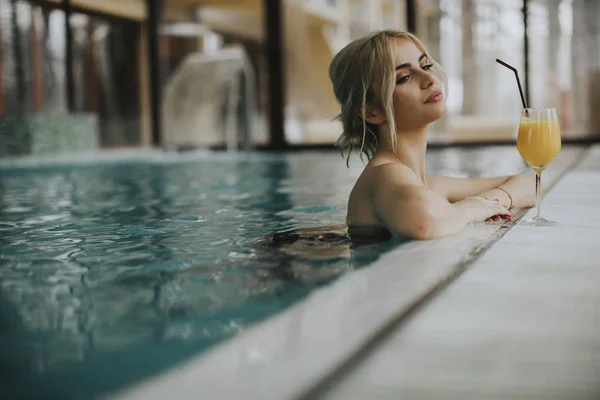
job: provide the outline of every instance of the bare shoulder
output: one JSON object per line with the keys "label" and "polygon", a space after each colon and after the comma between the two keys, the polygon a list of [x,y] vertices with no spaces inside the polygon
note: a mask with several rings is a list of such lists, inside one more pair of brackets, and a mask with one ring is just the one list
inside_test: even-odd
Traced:
{"label": "bare shoulder", "polygon": [[407,167],[398,163],[386,163],[373,166],[367,166],[357,181],[354,188],[353,192],[357,192],[374,194],[382,189],[397,187],[406,184],[419,184],[413,172]]}
{"label": "bare shoulder", "polygon": [[378,165],[371,168],[372,172],[371,173],[373,182],[379,185],[391,185],[395,186],[408,184],[409,185],[422,185],[412,171],[405,165],[398,163],[386,163],[384,164]]}
{"label": "bare shoulder", "polygon": [[404,186],[412,186],[419,185],[418,181],[411,170],[407,167],[401,164],[395,163],[387,163],[373,166],[367,166],[357,181],[350,195],[348,206],[348,214],[347,218],[349,221],[365,223],[382,223],[377,216],[376,207],[377,199],[391,195],[395,192],[401,191]]}

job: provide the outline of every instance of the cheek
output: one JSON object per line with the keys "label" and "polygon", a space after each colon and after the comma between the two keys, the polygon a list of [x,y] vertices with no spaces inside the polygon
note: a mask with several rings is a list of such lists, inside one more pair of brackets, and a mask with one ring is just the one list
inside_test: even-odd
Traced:
{"label": "cheek", "polygon": [[434,105],[424,105],[420,90],[410,90],[408,85],[403,89],[400,84],[395,90],[393,96],[393,102],[396,126],[401,129],[409,129],[433,122],[446,114],[446,99]]}
{"label": "cheek", "polygon": [[410,91],[405,89],[403,90],[399,85],[394,92],[393,99],[394,110],[397,122],[413,120],[418,112],[416,112],[420,103],[419,97]]}

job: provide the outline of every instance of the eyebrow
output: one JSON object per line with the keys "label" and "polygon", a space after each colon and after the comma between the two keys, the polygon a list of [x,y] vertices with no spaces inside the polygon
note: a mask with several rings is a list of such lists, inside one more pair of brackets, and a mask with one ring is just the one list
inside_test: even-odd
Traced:
{"label": "eyebrow", "polygon": [[[397,65],[395,69],[396,71],[402,69],[402,68],[411,67],[411,63],[403,63],[405,64]],[[418,60],[420,62],[423,58],[427,57],[426,53],[422,53]]]}

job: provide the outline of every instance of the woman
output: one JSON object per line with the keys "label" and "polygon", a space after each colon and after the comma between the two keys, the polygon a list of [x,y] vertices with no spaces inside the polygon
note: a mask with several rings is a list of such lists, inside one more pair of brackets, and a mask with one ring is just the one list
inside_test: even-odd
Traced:
{"label": "woman", "polygon": [[425,163],[427,126],[446,114],[445,94],[445,76],[440,66],[432,59],[419,39],[409,33],[390,30],[384,30],[351,42],[335,56],[330,66],[329,73],[336,97],[341,106],[340,119],[343,125],[343,133],[338,142],[347,151],[359,150],[369,161],[350,194],[347,215],[348,230],[351,236],[360,236],[384,229],[395,235],[419,239],[435,239],[457,233],[470,222],[498,220],[511,217],[511,207],[531,207],[535,202],[534,184],[530,177],[514,176],[485,179],[464,179],[426,176]]}

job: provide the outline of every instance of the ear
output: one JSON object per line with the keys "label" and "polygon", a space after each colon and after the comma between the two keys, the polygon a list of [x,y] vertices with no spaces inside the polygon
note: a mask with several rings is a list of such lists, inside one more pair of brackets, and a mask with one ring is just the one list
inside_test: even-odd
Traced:
{"label": "ear", "polygon": [[371,124],[378,125],[382,124],[386,121],[385,114],[371,105],[366,104],[364,111],[360,106],[358,112],[358,113],[365,121]]}

